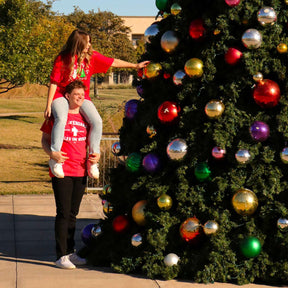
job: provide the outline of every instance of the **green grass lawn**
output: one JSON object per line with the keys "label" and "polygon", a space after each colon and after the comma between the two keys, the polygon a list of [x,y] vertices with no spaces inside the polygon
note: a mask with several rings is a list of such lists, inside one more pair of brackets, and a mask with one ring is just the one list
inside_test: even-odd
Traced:
{"label": "green grass lawn", "polygon": [[[41,137],[40,127],[44,120],[43,114],[46,104],[46,96],[24,95],[19,96],[16,92],[14,97],[10,90],[8,98],[4,93],[0,97],[0,122],[1,126],[0,133],[0,157],[2,165],[0,176],[0,194],[51,193],[51,188],[50,179],[48,173],[48,160],[47,155],[42,150],[40,141]],[[139,98],[135,89],[99,89],[99,99],[92,99],[103,119],[103,132],[117,132],[122,124],[124,105],[130,99],[135,98]]]}

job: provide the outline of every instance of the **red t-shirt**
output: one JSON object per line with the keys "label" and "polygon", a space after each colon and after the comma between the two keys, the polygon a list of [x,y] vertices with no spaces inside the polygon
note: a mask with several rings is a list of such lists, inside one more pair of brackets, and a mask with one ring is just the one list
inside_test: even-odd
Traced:
{"label": "red t-shirt", "polygon": [[[69,159],[65,160],[63,167],[64,175],[67,176],[81,177],[87,175],[86,162],[87,155],[86,151],[87,143],[88,125],[85,121],[81,114],[70,114],[69,112],[67,122],[65,128],[64,139],[61,151],[66,152]],[[51,134],[52,129],[54,121],[53,119],[49,119],[44,122],[41,128],[41,131],[48,134]],[[53,177],[53,175],[50,170],[50,176]]]}
{"label": "red t-shirt", "polygon": [[[57,85],[57,88],[53,100],[63,96],[65,92],[65,87],[71,82],[77,79],[80,79],[86,85],[87,89],[85,92],[85,99],[91,100],[89,96],[89,92],[90,82],[91,76],[96,73],[106,73],[111,66],[115,58],[110,58],[105,56],[101,54],[94,50],[90,60],[89,66],[86,58],[82,63],[80,69],[78,69],[77,64],[77,55],[75,56],[75,60],[72,72],[70,67],[71,59],[71,55],[59,55],[55,58],[53,69],[50,76],[50,82]],[[78,74],[77,71],[81,71]]]}

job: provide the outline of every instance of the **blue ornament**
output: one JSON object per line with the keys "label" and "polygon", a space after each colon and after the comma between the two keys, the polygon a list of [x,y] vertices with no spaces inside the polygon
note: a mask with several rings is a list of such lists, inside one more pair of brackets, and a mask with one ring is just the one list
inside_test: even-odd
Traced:
{"label": "blue ornament", "polygon": [[159,156],[153,153],[148,153],[143,159],[142,164],[147,172],[153,173],[158,171],[160,167],[160,161]]}
{"label": "blue ornament", "polygon": [[137,108],[138,104],[139,101],[135,99],[132,99],[128,101],[125,105],[125,114],[126,118],[131,119],[133,119],[135,116],[137,112]]}
{"label": "blue ornament", "polygon": [[139,96],[142,97],[143,93],[143,89],[142,85],[138,85],[136,88],[136,90]]}
{"label": "blue ornament", "polygon": [[93,239],[92,232],[91,234],[93,227],[94,229],[95,224],[89,224],[87,225],[82,229],[81,234],[81,238],[84,244],[88,246],[90,246]]}

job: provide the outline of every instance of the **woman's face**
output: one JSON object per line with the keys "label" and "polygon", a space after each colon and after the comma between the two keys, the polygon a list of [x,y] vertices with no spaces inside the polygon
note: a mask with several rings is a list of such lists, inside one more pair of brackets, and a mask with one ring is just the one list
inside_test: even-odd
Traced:
{"label": "woman's face", "polygon": [[82,53],[87,53],[88,52],[91,45],[90,40],[90,38],[87,34],[86,38],[87,37],[86,46],[83,50]]}

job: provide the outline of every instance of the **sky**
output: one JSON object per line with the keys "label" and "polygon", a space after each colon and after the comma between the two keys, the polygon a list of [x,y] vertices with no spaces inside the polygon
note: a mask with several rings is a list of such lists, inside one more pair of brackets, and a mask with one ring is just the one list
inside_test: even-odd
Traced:
{"label": "sky", "polygon": [[[86,13],[91,10],[98,12],[98,7],[102,11],[108,11],[113,13],[119,16],[157,16],[158,10],[155,4],[155,0],[56,0],[52,6],[52,11],[58,12],[62,14],[68,14],[74,12],[74,6],[78,6],[80,9]],[[45,3],[45,0],[41,1]]]}

